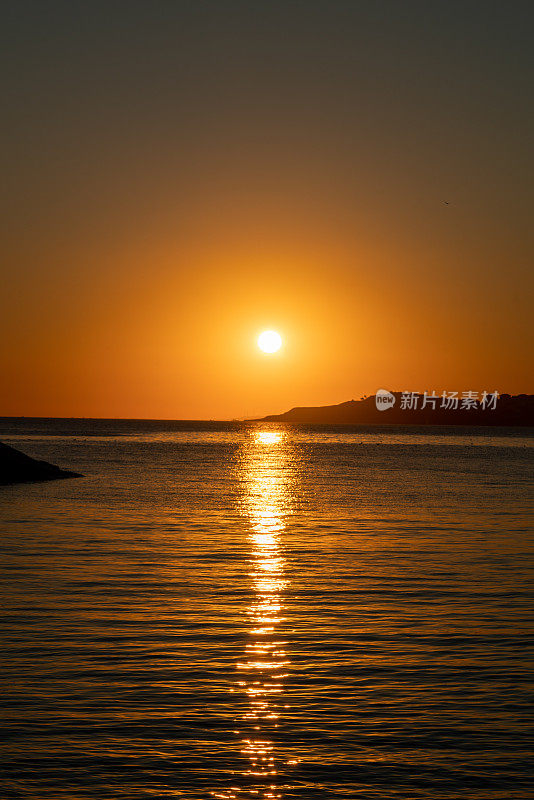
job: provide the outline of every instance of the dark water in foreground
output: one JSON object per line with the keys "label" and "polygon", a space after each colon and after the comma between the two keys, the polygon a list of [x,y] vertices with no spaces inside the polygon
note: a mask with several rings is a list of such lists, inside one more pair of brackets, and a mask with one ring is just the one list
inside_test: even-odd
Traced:
{"label": "dark water in foreground", "polygon": [[7,579],[2,588],[5,713],[3,798],[62,800],[130,798],[308,798],[524,800],[532,794],[532,740],[529,736],[532,644],[532,516],[534,441],[532,432],[357,429],[343,433],[321,428],[153,423],[0,420],[0,438],[35,456],[84,472],[85,479],[0,488],[0,522]]}

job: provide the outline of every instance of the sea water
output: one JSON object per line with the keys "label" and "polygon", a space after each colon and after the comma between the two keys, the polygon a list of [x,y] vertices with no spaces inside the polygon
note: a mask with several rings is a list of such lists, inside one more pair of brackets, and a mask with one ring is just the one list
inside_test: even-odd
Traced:
{"label": "sea water", "polygon": [[32,455],[84,473],[85,478],[0,487],[0,525],[3,553],[3,648],[4,776],[0,797],[39,800],[139,798],[240,799],[307,798],[526,800],[532,788],[531,681],[532,647],[532,531],[534,431],[514,429],[337,428],[267,424],[0,419],[0,439]]}

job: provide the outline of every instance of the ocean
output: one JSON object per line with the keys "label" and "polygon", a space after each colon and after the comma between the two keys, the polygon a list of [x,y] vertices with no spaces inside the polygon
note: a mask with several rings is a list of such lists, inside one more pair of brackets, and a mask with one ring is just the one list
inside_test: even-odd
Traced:
{"label": "ocean", "polygon": [[0,439],[34,456],[83,473],[85,478],[0,487],[0,528],[2,535],[3,764],[2,799],[47,800],[166,798],[254,800],[336,798],[371,800],[525,800],[533,795],[532,703],[534,430],[299,426],[247,423],[1,419]]}

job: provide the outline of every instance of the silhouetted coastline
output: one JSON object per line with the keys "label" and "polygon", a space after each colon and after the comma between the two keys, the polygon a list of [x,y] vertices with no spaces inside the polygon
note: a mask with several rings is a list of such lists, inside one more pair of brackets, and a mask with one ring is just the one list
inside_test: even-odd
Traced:
{"label": "silhouetted coastline", "polygon": [[402,392],[392,392],[395,398],[394,406],[380,411],[376,406],[375,395],[357,401],[353,400],[335,405],[316,407],[296,407],[282,414],[266,416],[255,421],[270,422],[284,422],[298,424],[367,424],[491,426],[534,426],[534,395],[519,394],[514,396],[507,394],[499,395],[494,408],[489,407],[483,408],[481,402],[476,400],[470,408],[461,408],[461,397],[457,409],[440,408],[441,397],[436,401],[434,409],[430,404],[422,409],[422,394],[418,399],[418,408],[402,408]]}
{"label": "silhouetted coastline", "polygon": [[0,485],[6,485],[27,482],[45,481],[69,478],[84,477],[79,473],[61,468],[48,462],[34,459],[8,445],[0,443]]}

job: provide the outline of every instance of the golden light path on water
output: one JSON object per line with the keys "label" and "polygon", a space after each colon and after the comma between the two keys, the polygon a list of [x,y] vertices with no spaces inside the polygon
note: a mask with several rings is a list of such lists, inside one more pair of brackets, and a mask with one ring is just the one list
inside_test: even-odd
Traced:
{"label": "golden light path on water", "polygon": [[247,699],[239,723],[241,738],[241,751],[245,764],[242,770],[242,787],[233,787],[230,791],[218,796],[230,798],[247,796],[272,800],[282,797],[277,782],[281,759],[273,735],[279,727],[279,720],[284,711],[283,688],[289,664],[287,645],[280,628],[284,620],[284,591],[287,587],[282,537],[286,526],[286,518],[291,509],[296,470],[296,465],[284,432],[262,429],[252,431],[242,453],[240,464],[240,480],[243,488],[242,511],[250,521],[249,541],[250,545],[249,574],[254,595],[246,611],[248,619],[248,637],[243,660],[238,661],[238,690]]}

